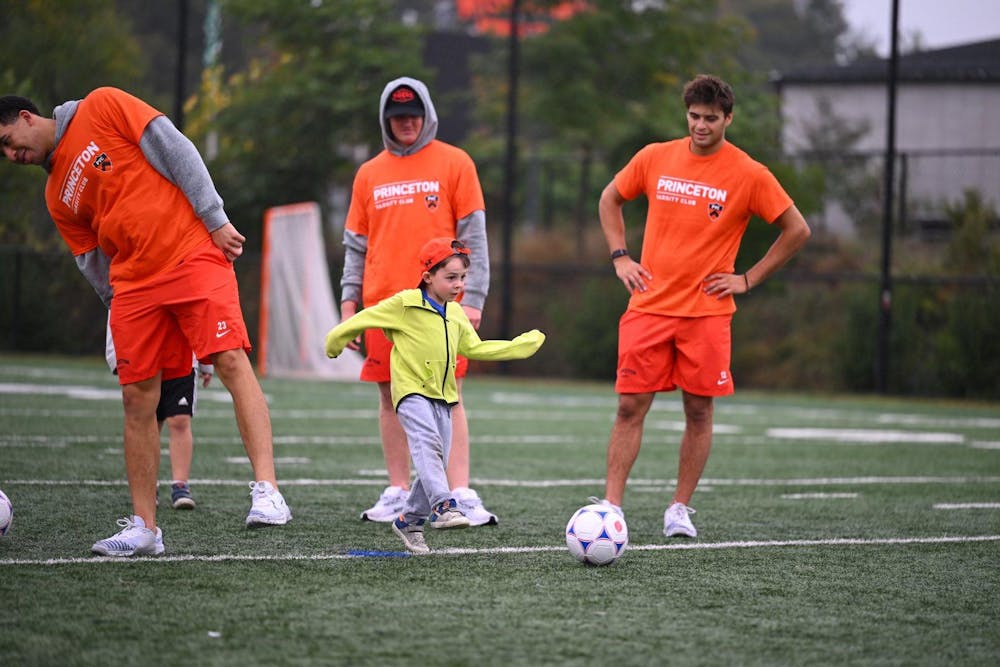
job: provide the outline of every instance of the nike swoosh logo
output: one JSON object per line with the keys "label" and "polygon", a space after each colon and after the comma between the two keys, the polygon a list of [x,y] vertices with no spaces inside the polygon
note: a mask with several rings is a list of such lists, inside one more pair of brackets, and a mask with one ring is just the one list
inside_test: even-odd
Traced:
{"label": "nike swoosh logo", "polygon": [[727,379],[717,380],[717,385],[721,386],[722,385],[728,383],[729,380]]}
{"label": "nike swoosh logo", "polygon": [[216,338],[220,338],[231,333],[232,330],[227,330],[223,332],[217,332],[216,334]]}

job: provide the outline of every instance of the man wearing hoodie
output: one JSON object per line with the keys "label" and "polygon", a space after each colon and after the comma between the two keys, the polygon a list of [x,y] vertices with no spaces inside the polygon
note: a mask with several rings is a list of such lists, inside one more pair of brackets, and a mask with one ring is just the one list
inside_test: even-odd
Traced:
{"label": "man wearing hoodie", "polygon": [[247,527],[285,524],[292,515],[276,486],[271,426],[267,404],[246,353],[251,347],[242,314],[232,261],[242,254],[245,239],[228,219],[222,201],[195,146],[161,112],[120,89],[104,87],[54,108],[53,118],[42,117],[32,101],[15,95],[0,97],[0,151],[15,164],[40,166],[49,173],[44,194],[48,210],[79,268],[110,310],[110,328],[116,345],[118,374],[124,405],[124,456],[134,514],[118,521],[121,531],[92,545],[92,552],[105,556],[159,555],[165,551],[161,531],[156,524],[156,491],[161,446],[156,416],[162,382],[191,373],[192,349],[199,359],[213,362],[217,375],[232,395],[237,423],[257,481],[251,483],[252,506],[246,520]]}
{"label": "man wearing hoodie", "polygon": [[[344,234],[345,258],[342,280],[341,315],[345,321],[363,306],[371,306],[413,285],[413,276],[420,274],[419,253],[424,244],[436,237],[457,238],[471,250],[472,262],[460,304],[474,327],[479,328],[489,285],[489,258],[483,194],[474,163],[465,151],[436,139],[438,116],[425,83],[405,76],[387,83],[380,97],[379,118],[385,149],[357,169]],[[394,409],[390,389],[390,343],[379,329],[365,332],[366,357],[360,379],[378,384],[380,430],[389,483],[376,504],[361,514],[363,520],[391,522],[401,513],[410,489],[410,460],[406,437]],[[461,395],[462,378],[466,375],[469,361],[459,356],[457,369],[459,401],[452,410],[453,433],[447,475],[454,497],[472,526],[497,524],[497,517],[485,509],[476,491],[469,487],[469,432]],[[361,341],[356,341],[350,347],[357,350]]]}

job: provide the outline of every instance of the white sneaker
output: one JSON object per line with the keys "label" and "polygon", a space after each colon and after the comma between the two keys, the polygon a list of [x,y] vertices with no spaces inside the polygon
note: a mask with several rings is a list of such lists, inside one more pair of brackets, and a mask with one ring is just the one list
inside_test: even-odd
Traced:
{"label": "white sneaker", "polygon": [[165,551],[162,539],[162,532],[158,527],[155,532],[145,527],[145,523],[141,517],[136,515],[117,520],[117,524],[123,529],[113,536],[98,541],[92,547],[92,552],[102,556],[125,557],[137,555],[159,555]]}
{"label": "white sneaker", "polygon": [[605,498],[601,499],[592,496],[587,498],[591,504],[603,505],[612,509],[616,512],[624,519],[624,513],[622,509],[619,505],[614,504]]}
{"label": "white sneaker", "polygon": [[361,513],[361,520],[377,522],[391,522],[402,512],[410,491],[398,486],[388,486],[384,490],[376,504]]}
{"label": "white sneaker", "polygon": [[675,502],[667,508],[664,514],[664,533],[665,537],[681,536],[693,538],[697,536],[697,531],[690,519],[689,515],[695,513],[695,510],[679,502]]}
{"label": "white sneaker", "polygon": [[251,490],[252,506],[246,518],[246,527],[251,528],[275,525],[283,525],[292,519],[292,514],[281,493],[266,481],[248,483]]}
{"label": "white sneaker", "polygon": [[454,498],[457,502],[459,511],[468,518],[470,526],[497,525],[499,520],[496,515],[486,510],[481,499],[475,490],[467,487],[457,487],[451,491]]}

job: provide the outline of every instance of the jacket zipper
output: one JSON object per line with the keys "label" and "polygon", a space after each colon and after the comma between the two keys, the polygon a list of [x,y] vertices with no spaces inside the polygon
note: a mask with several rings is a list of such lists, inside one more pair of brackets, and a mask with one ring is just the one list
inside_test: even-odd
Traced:
{"label": "jacket zipper", "polygon": [[450,343],[447,326],[447,318],[442,314],[442,321],[444,328],[446,353],[445,358],[446,365],[444,371],[441,389],[442,396],[444,396],[447,378],[450,368],[449,364],[450,358]]}

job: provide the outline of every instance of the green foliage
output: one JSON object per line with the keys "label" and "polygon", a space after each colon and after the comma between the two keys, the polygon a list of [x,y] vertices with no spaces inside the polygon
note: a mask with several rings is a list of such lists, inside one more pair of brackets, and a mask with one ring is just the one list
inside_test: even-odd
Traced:
{"label": "green foliage", "polygon": [[945,215],[952,224],[953,230],[945,255],[945,269],[959,274],[987,274],[1000,277],[1000,217],[995,209],[986,202],[981,193],[975,190],[969,190],[963,193],[963,198],[961,202],[946,204]]}
{"label": "green foliage", "polygon": [[54,106],[66,100],[81,98],[96,87],[110,85],[121,87],[140,95],[144,94],[140,49],[132,35],[130,24],[119,16],[112,3],[105,0],[35,0],[5,3],[0,28],[0,60],[3,69],[14,72],[16,88],[10,92],[26,95],[30,93],[42,113],[47,115]]}
{"label": "green foliage", "polygon": [[[980,287],[973,292],[961,287],[922,287],[897,284],[893,294],[889,333],[888,392],[906,395],[931,395],[994,399],[1000,398],[1000,345],[995,333],[995,314],[1000,308],[1000,288],[993,284]],[[860,288],[853,291],[846,316],[847,324],[843,341],[834,348],[834,358],[840,360],[845,388],[854,391],[869,391],[875,388],[875,365],[879,327],[879,318],[877,290]]]}
{"label": "green foliage", "polygon": [[567,20],[553,24],[548,33],[523,41],[524,117],[536,127],[526,127],[527,137],[537,138],[556,135],[569,146],[593,146],[605,153],[615,148],[637,129],[644,129],[649,136],[651,128],[676,127],[679,120],[683,128],[683,109],[678,100],[681,86],[701,70],[726,71],[732,68],[725,46],[740,35],[732,21],[719,20],[715,3],[696,0],[638,5],[620,0],[596,0],[592,10],[582,12]]}
{"label": "green foliage", "polygon": [[259,30],[262,37],[259,47],[263,54],[248,64],[246,70],[225,74],[209,71],[191,113],[191,132],[202,140],[211,133],[217,135],[219,151],[209,164],[230,214],[242,231],[255,237],[265,207],[306,200],[327,201],[329,191],[335,183],[349,184],[358,163],[354,147],[365,146],[364,159],[382,148],[377,112],[379,96],[386,82],[401,75],[425,76],[419,61],[421,33],[398,22],[390,0],[340,0],[336,2],[286,2],[282,0],[256,0],[224,3],[225,17],[242,21]]}
{"label": "green foliage", "polygon": [[[31,98],[43,116],[51,116],[52,109],[66,100],[80,99],[96,87],[112,85],[140,94],[145,91],[139,46],[130,31],[130,25],[116,14],[112,3],[105,0],[35,0],[4,3],[0,25],[0,95],[15,94]],[[40,169],[11,165],[4,162],[0,169],[0,199],[3,203],[3,214],[0,218],[0,244],[15,244],[39,248],[54,247],[61,244],[42,202],[45,174]]]}
{"label": "green foliage", "polygon": [[841,0],[731,0],[725,4],[728,11],[743,17],[753,25],[755,39],[740,43],[737,48],[743,61],[749,69],[767,70],[784,67],[791,63],[800,66],[832,64],[846,52],[844,40],[848,29]]}
{"label": "green foliage", "polygon": [[613,276],[607,279],[588,279],[583,283],[579,297],[551,302],[553,329],[559,332],[558,346],[572,371],[574,377],[584,379],[607,380],[616,377],[618,336],[618,321],[627,306],[628,295],[621,283]]}

